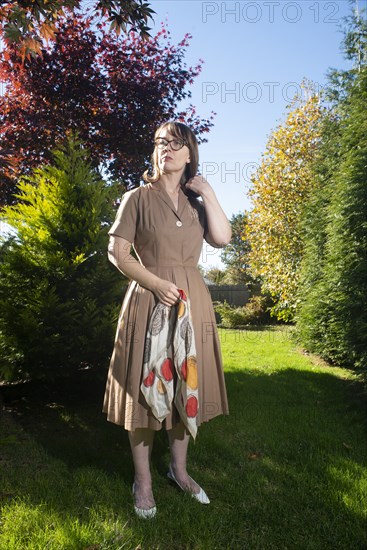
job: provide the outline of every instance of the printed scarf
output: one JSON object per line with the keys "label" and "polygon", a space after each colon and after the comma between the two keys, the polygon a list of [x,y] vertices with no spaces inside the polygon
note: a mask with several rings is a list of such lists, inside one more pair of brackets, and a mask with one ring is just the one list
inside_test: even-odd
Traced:
{"label": "printed scarf", "polygon": [[[198,391],[198,377],[196,351],[189,299],[183,290],[179,289],[180,295],[178,303],[171,307],[159,302],[154,308],[150,319],[145,342],[143,373],[143,381],[141,385],[141,390],[155,417],[162,422],[171,411],[173,400],[183,422],[191,435],[195,439],[197,432],[197,418],[199,406]],[[174,368],[177,374],[176,389],[174,396]]]}

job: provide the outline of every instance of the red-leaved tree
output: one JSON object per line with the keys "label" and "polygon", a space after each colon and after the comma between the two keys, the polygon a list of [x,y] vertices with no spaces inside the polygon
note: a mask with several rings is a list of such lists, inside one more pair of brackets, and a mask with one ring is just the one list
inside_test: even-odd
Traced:
{"label": "red-leaved tree", "polygon": [[165,26],[150,40],[142,40],[136,33],[122,38],[108,32],[104,26],[94,24],[92,19],[79,16],[60,21],[55,41],[43,49],[41,57],[31,58],[20,64],[16,51],[7,50],[0,63],[0,81],[5,82],[5,93],[0,99],[0,204],[12,203],[17,178],[42,162],[48,162],[53,148],[69,134],[77,134],[91,151],[94,164],[104,168],[106,174],[128,186],[138,185],[142,172],[149,164],[154,129],[162,122],[173,118],[184,121],[192,127],[202,142],[206,140],[201,136],[212,127],[213,112],[207,119],[200,118],[192,105],[180,113],[178,104],[191,96],[189,86],[201,71],[200,61],[196,66],[187,68],[184,62],[185,51],[191,38],[188,33],[178,45],[172,45],[169,32]]}

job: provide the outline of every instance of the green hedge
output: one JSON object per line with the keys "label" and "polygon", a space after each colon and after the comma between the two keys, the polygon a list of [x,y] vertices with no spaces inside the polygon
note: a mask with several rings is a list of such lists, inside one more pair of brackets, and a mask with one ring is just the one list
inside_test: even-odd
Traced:
{"label": "green hedge", "polygon": [[364,66],[335,117],[335,122],[325,127],[319,162],[316,172],[315,190],[306,209],[305,226],[305,252],[300,287],[299,308],[296,318],[299,341],[310,351],[317,353],[330,362],[353,368],[366,369],[367,359],[367,132],[366,106],[367,102],[367,67]]}

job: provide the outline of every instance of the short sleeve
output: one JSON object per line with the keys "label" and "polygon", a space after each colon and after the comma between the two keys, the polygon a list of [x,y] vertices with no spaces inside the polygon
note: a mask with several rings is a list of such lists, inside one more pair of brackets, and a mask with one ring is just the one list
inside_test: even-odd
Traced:
{"label": "short sleeve", "polygon": [[128,242],[133,243],[135,239],[136,229],[139,219],[138,208],[139,188],[132,190],[124,193],[116,215],[116,219],[108,232],[109,235],[116,236],[126,239]]}

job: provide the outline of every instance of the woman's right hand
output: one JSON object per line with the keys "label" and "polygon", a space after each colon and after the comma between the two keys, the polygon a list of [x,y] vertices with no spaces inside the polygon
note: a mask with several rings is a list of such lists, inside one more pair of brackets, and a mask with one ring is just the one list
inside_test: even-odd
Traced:
{"label": "woman's right hand", "polygon": [[154,288],[153,291],[161,303],[168,306],[172,306],[177,303],[177,301],[180,295],[177,287],[173,282],[162,279],[159,279]]}

